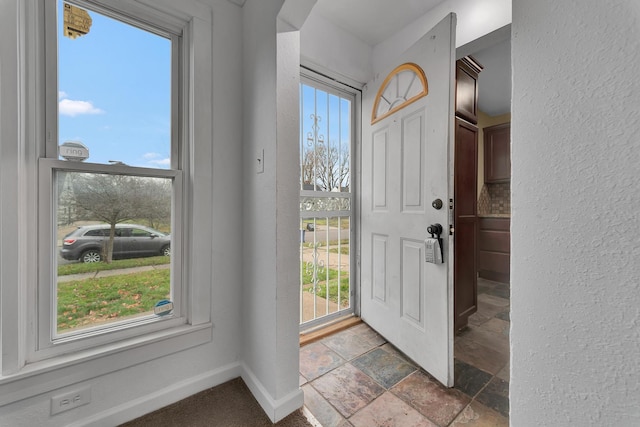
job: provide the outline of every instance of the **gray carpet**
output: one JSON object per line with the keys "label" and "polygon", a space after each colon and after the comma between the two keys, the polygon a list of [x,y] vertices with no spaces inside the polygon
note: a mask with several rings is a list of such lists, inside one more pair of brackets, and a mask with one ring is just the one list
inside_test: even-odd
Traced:
{"label": "gray carpet", "polygon": [[276,424],[272,424],[241,378],[237,378],[228,382],[204,391],[127,423],[123,424],[122,427],[170,426],[191,427],[209,426],[220,427],[312,427],[300,409]]}

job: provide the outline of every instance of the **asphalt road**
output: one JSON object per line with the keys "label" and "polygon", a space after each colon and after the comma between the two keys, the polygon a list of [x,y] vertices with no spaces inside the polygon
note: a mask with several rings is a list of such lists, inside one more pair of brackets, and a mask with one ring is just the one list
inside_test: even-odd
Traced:
{"label": "asphalt road", "polygon": [[304,243],[326,243],[328,239],[328,241],[336,241],[339,239],[347,239],[350,237],[348,229],[344,229],[340,230],[336,227],[328,227],[317,227],[315,231],[301,230],[301,240],[304,231]]}

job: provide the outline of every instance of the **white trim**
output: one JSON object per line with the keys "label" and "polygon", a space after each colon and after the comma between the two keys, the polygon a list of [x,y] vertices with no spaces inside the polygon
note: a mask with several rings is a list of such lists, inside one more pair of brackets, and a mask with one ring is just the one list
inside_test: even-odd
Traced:
{"label": "white trim", "polygon": [[301,220],[313,218],[332,217],[337,216],[349,219],[350,223],[349,239],[350,243],[350,293],[349,297],[350,307],[333,313],[300,323],[299,331],[308,331],[313,328],[330,322],[336,319],[359,313],[359,259],[357,254],[359,253],[358,231],[359,221],[359,183],[358,174],[360,161],[358,157],[360,148],[362,93],[360,89],[333,78],[332,73],[325,75],[308,68],[301,66],[300,73],[300,83],[307,85],[350,101],[352,109],[351,127],[350,166],[350,192],[332,192],[305,190],[299,190],[299,197],[337,197],[350,199],[350,211],[300,211],[298,216]]}
{"label": "white trim", "polygon": [[[183,274],[182,264],[187,258],[183,257],[183,228],[189,225],[183,221],[182,210],[185,206],[185,191],[189,189],[182,179],[183,170],[187,173],[190,169],[185,157],[172,157],[172,170],[131,167],[126,165],[111,165],[57,160],[59,142],[55,136],[47,138],[46,154],[39,159],[38,212],[38,255],[39,273],[37,289],[37,306],[30,318],[36,319],[36,330],[31,330],[36,344],[27,351],[27,361],[33,362],[63,354],[113,342],[187,323],[186,313],[187,279]],[[55,289],[55,264],[51,258],[56,256],[56,228],[55,221],[57,209],[55,170],[172,178],[172,251],[171,287],[174,309],[171,318],[141,318],[79,331],[73,335],[58,335],[55,326],[57,309]],[[192,51],[179,46],[192,42],[190,24],[187,20],[179,29],[168,29],[185,35],[184,41],[177,37],[170,37],[172,42],[171,76],[171,152],[174,156],[182,145],[191,146],[188,132],[183,132],[187,127],[192,111],[188,111],[182,117],[178,113],[181,104],[186,104],[193,95],[188,89],[194,84],[190,71],[191,63],[189,56],[180,56],[175,53]],[[57,47],[57,9],[59,2],[49,1],[44,4],[44,25],[47,36],[44,48],[45,60],[44,67],[37,67],[37,71],[45,76],[46,103],[45,117],[48,135],[57,135],[58,118]],[[109,8],[84,0],[71,0],[76,4],[139,28],[152,29],[161,37],[169,37],[168,33],[160,29],[168,19],[152,11],[140,11],[127,2],[119,4],[121,10],[114,10],[115,4],[108,4]],[[143,15],[147,21],[138,22],[138,14]],[[151,24],[149,16],[160,20]]]}
{"label": "white trim", "polygon": [[15,402],[37,395],[84,381],[174,353],[212,341],[212,324],[206,324],[198,326],[186,326],[143,336],[132,339],[62,356],[28,365],[17,374],[0,378],[0,382],[3,392],[0,396],[0,407]]}
{"label": "white trim", "polygon": [[307,71],[307,70],[314,74],[314,69],[317,76],[318,75],[326,76],[327,79],[339,84],[343,84],[362,91],[366,84],[355,80],[327,67],[317,63],[301,54],[300,63],[304,70],[303,73]]}
{"label": "white trim", "polygon": [[69,427],[92,426],[119,425],[189,397],[197,393],[222,384],[240,376],[242,367],[236,362],[208,372],[193,377],[126,403],[109,409],[70,424]]}
{"label": "white trim", "polygon": [[[181,157],[184,170],[176,175],[176,186],[182,184],[184,215],[175,212],[174,222],[183,228],[184,255],[189,264],[183,269],[173,268],[187,286],[183,286],[182,295],[184,311],[181,318],[159,323],[168,328],[135,336],[118,335],[89,348],[70,348],[39,360],[33,357],[37,343],[38,326],[36,322],[38,275],[31,263],[34,251],[38,246],[38,206],[38,159],[45,154],[45,89],[44,51],[45,34],[43,5],[53,3],[49,0],[18,0],[0,3],[4,23],[10,22],[14,27],[2,29],[2,35],[8,35],[0,45],[2,57],[9,60],[0,76],[0,138],[0,154],[2,158],[15,159],[0,170],[0,192],[3,202],[0,208],[0,282],[0,337],[1,341],[0,406],[170,354],[212,341],[211,309],[212,221],[213,206],[211,193],[213,156],[212,151],[212,60],[212,14],[210,8],[194,1],[180,2],[182,11],[175,16],[163,15],[158,24],[182,21],[184,67],[180,71],[189,83],[183,87],[184,96],[180,110],[185,111],[180,131],[184,141]],[[164,10],[175,11],[173,2],[166,0],[154,0],[152,10],[135,0],[96,1],[110,8],[132,6],[126,10],[148,9],[147,17],[160,17]],[[176,172],[106,165],[108,171],[152,175]],[[63,163],[66,167],[92,171],[96,165]],[[197,17],[188,17],[185,12],[196,10]],[[198,233],[194,232],[192,224],[199,224]],[[189,254],[198,254],[197,260],[189,258]]]}
{"label": "white trim", "polygon": [[271,421],[275,423],[303,406],[304,402],[304,394],[300,388],[279,399],[274,399],[257,377],[245,363],[242,363],[242,378],[252,393]]}

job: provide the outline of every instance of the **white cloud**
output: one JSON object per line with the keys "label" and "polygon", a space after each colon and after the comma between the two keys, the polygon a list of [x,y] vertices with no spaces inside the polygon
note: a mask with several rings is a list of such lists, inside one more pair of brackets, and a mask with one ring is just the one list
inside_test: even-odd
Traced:
{"label": "white cloud", "polygon": [[170,158],[163,158],[165,159],[150,160],[149,163],[154,165],[163,166],[169,166],[170,164]]}
{"label": "white cloud", "polygon": [[87,101],[83,101],[66,99],[62,99],[59,103],[59,114],[74,117],[77,115],[88,114],[101,114],[105,112],[98,108],[94,107],[92,103]]}
{"label": "white cloud", "polygon": [[166,158],[161,155],[161,154],[153,152],[148,152],[143,155],[143,158],[148,161],[146,162],[150,165],[159,166],[170,166],[170,158]]}
{"label": "white cloud", "polygon": [[59,96],[59,99],[67,98],[67,93],[63,91],[59,91],[58,98]]}

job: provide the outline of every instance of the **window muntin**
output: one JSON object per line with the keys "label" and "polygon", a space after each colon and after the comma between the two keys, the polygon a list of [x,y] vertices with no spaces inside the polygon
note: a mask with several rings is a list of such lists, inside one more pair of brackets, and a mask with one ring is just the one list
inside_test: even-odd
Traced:
{"label": "window muntin", "polygon": [[[57,80],[47,74],[47,84],[57,90],[47,89],[49,106],[45,117],[48,136],[59,135],[58,140],[48,138],[45,160],[41,159],[41,224],[52,230],[39,237],[43,242],[41,268],[38,302],[38,347],[43,356],[56,353],[54,345],[73,342],[72,347],[81,348],[113,339],[113,334],[123,337],[149,332],[163,327],[185,323],[180,251],[180,224],[182,201],[182,166],[180,162],[179,124],[175,106],[178,99],[181,37],[96,4],[82,1],[66,2],[58,1],[55,10],[49,5],[47,22],[55,21],[55,36],[47,45],[46,70],[57,69]],[[171,256],[160,273],[148,274],[147,286],[137,290],[129,284],[135,273],[116,275],[106,282],[90,284],[85,280],[69,291],[68,280],[59,274],[65,263],[60,256],[60,236],[64,236],[70,219],[83,223],[105,224],[138,223],[162,228],[170,237]],[[139,202],[125,215],[110,218],[99,205],[131,208],[135,195],[125,203],[117,197],[98,203],[87,197],[79,215],[78,187],[70,192],[67,180],[70,176],[79,180],[98,177],[115,182],[107,187],[134,190]],[[72,39],[64,36],[64,4],[71,4],[87,12],[92,21],[89,33]],[[150,258],[149,249],[135,239],[117,237],[114,229],[112,242],[103,251],[101,260],[122,257],[124,248],[141,258]],[[59,159],[60,148],[70,134],[74,143],[79,141],[89,150],[89,158],[83,162]],[[175,308],[169,315],[157,316],[149,305],[164,299],[172,300]],[[94,289],[100,287],[108,289],[105,293],[82,292],[77,289]],[[110,311],[100,313],[103,306],[111,306]]]}
{"label": "window muntin", "polygon": [[376,95],[372,111],[371,125],[377,122],[423,97],[428,95],[428,84],[426,76],[423,70],[418,65],[411,63],[405,63],[395,68],[385,79],[381,85]]}

